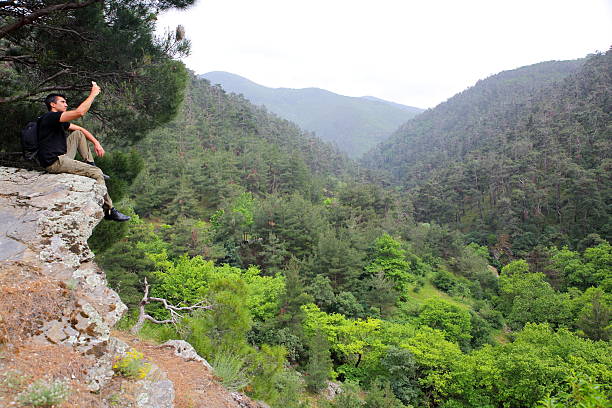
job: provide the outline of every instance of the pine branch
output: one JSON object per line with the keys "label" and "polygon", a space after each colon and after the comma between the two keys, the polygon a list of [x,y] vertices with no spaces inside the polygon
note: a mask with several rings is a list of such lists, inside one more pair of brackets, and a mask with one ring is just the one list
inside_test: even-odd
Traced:
{"label": "pine branch", "polygon": [[58,27],[38,24],[32,23],[33,26],[43,30],[46,30],[54,32],[59,31],[70,33],[74,34],[75,35],[85,42],[94,42],[94,40],[89,38],[87,38],[80,33],[75,30]]}
{"label": "pine branch", "polygon": [[[27,15],[22,17],[17,22],[0,27],[0,39],[6,36],[10,33],[26,25],[32,24],[35,21],[40,18],[55,12],[83,8],[95,3],[105,1],[103,0],[88,0],[83,2],[79,1],[68,3],[54,5],[37,10]],[[5,1],[5,6],[14,5],[14,2],[9,1]]]}
{"label": "pine branch", "polygon": [[44,80],[38,84],[36,88],[40,88],[43,84],[47,83],[64,74],[68,73],[69,71],[68,69],[64,69],[60,71]]}
{"label": "pine branch", "polygon": [[87,87],[71,86],[49,86],[47,87],[41,88],[33,90],[12,96],[8,97],[0,98],[0,104],[5,103],[10,103],[18,101],[27,99],[33,96],[37,95],[51,91],[65,91],[69,90],[76,91],[85,91],[91,89]]}
{"label": "pine branch", "polygon": [[33,55],[19,55],[15,56],[3,55],[4,56],[0,56],[0,61],[10,61],[22,63],[25,63],[33,61],[34,57]]}

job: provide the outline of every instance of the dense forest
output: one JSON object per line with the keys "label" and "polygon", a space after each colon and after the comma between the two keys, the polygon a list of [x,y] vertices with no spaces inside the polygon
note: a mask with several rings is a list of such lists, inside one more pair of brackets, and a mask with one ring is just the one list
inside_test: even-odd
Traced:
{"label": "dense forest", "polygon": [[[502,234],[490,244],[477,238],[494,232],[481,228],[458,230],[456,222],[433,218],[426,223],[413,192],[395,188],[383,175],[362,168],[322,141],[259,107],[204,80],[192,77],[176,120],[151,132],[132,152],[142,157],[143,170],[136,176],[125,204],[138,214],[121,240],[110,247],[102,231],[91,240],[109,279],[127,304],[134,307],[142,296],[142,278],[147,277],[155,294],[178,304],[191,304],[204,300],[215,306],[213,310],[194,314],[175,327],[145,326],[141,333],[162,340],[173,337],[186,338],[215,366],[228,387],[242,390],[275,406],[390,407],[504,407],[575,406],[588,398],[592,407],[603,406],[611,379],[610,326],[612,247],[599,235],[583,235],[580,248],[546,245],[525,247],[526,258]],[[319,394],[331,379],[341,382],[345,392],[329,403]],[[593,62],[567,62],[559,78]],[[432,205],[455,202],[432,197]],[[163,310],[151,308],[150,312],[164,318]],[[538,88],[536,74],[528,92]],[[550,78],[545,68],[539,79]]]}
{"label": "dense forest", "polygon": [[[158,39],[154,34],[155,14],[164,8],[189,6],[190,0],[75,1],[69,9],[52,0],[37,2],[0,2],[0,112],[6,119],[0,127],[2,152],[16,149],[18,128],[41,111],[40,97],[51,90],[65,91],[76,102],[94,77],[105,91],[85,122],[110,152],[96,162],[111,177],[108,188],[118,207],[134,217],[128,224],[100,222],[89,242],[110,283],[130,309],[120,326],[133,327],[147,277],[152,294],[182,307],[204,302],[212,308],[193,312],[171,324],[157,325],[147,322],[138,335],[159,341],[174,338],[188,340],[209,362],[225,386],[277,407],[381,408],[386,407],[496,408],[533,407],[608,407],[612,388],[611,310],[612,306],[612,247],[610,243],[610,52],[577,61],[544,63],[495,75],[408,122],[358,164],[311,133],[192,74],[175,57],[188,53],[189,44],[180,28]],[[323,397],[332,380],[343,390],[332,401]],[[146,311],[159,320],[168,317],[166,309],[149,304]],[[38,19],[21,19],[29,13],[38,13]]]}
{"label": "dense forest", "polygon": [[396,184],[411,194],[417,221],[435,220],[462,230],[484,245],[507,246],[520,255],[525,255],[535,247],[553,245],[585,246],[589,241],[581,243],[589,234],[596,233],[609,241],[612,232],[610,219],[611,153],[610,90],[612,83],[612,51],[604,54],[593,55],[585,60],[541,63],[492,76],[404,125],[389,139],[365,156],[363,162],[369,167],[387,170]]}

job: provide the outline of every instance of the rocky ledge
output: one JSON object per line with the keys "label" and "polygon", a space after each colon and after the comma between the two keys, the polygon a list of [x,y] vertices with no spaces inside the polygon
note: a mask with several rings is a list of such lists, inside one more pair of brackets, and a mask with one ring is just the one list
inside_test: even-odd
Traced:
{"label": "rocky ledge", "polygon": [[[57,347],[55,354],[72,353],[80,362],[78,373],[71,376],[77,378],[90,391],[100,391],[113,377],[113,362],[128,350],[127,344],[111,336],[111,329],[127,309],[116,293],[107,286],[104,272],[92,261],[94,256],[86,243],[93,229],[103,217],[101,205],[105,189],[90,178],[66,174],[48,174],[35,171],[0,166],[0,372],[11,370],[11,361],[29,361],[25,350],[39,350],[39,357],[47,347]],[[142,381],[135,407],[172,407],[173,386],[160,371],[149,381]],[[163,397],[156,403],[153,390],[165,389]],[[45,361],[39,361],[40,368],[45,366]]]}

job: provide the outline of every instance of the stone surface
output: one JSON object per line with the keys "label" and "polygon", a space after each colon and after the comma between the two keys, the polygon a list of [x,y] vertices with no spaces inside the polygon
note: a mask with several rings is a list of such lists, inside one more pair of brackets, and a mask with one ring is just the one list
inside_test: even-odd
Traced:
{"label": "stone surface", "polygon": [[87,370],[87,381],[86,385],[89,390],[95,392],[99,391],[114,375],[113,366],[117,357],[122,356],[129,350],[129,346],[124,342],[118,339],[111,337],[106,343],[100,344],[90,350],[89,354],[95,359],[95,363]]}
{"label": "stone surface", "polygon": [[[92,260],[94,256],[87,244],[87,240],[103,216],[102,205],[105,188],[90,178],[66,174],[48,174],[38,171],[5,167],[0,167],[0,264],[15,271],[23,270],[24,266],[40,272],[36,274],[22,274],[17,273],[1,275],[11,279],[10,285],[19,287],[19,278],[31,285],[37,278],[49,284],[55,282],[68,293],[66,306],[46,321],[35,322],[38,326],[33,329],[33,342],[69,345],[92,361],[87,371],[87,387],[92,391],[99,391],[113,376],[112,366],[116,356],[124,354],[128,348],[125,343],[110,336],[111,327],[120,319],[126,308],[116,293],[107,286],[104,273]],[[159,405],[142,405],[148,407],[171,407],[166,402]],[[162,396],[151,396],[150,401],[163,401]],[[146,389],[152,392],[155,386],[149,384]],[[0,279],[0,287],[10,284]]]}
{"label": "stone surface", "polygon": [[52,264],[58,263],[77,268],[80,263],[92,259],[93,255],[86,242],[95,226],[103,216],[101,205],[105,188],[95,183],[95,180],[86,177],[64,174],[55,175],[15,168],[0,167],[0,234],[0,260],[25,261],[37,260],[44,262],[49,270]]}
{"label": "stone surface", "polygon": [[174,408],[174,403],[175,393],[173,383],[169,380],[164,372],[159,369],[160,368],[152,364],[152,368],[146,378],[136,382],[137,389],[136,400],[136,406],[139,408]]}
{"label": "stone surface", "polygon": [[[105,188],[86,177],[64,174],[47,174],[39,171],[0,167],[0,291],[7,288],[14,293],[18,292],[28,299],[36,299],[36,318],[29,321],[23,336],[31,344],[47,346],[51,344],[66,346],[77,352],[86,364],[78,370],[84,375],[84,385],[91,391],[101,395],[107,390],[111,390],[118,380],[113,370],[113,364],[131,348],[125,342],[112,336],[111,329],[127,309],[116,293],[107,286],[105,274],[93,261],[94,255],[86,243],[93,229],[103,217],[101,206]],[[165,371],[152,363],[152,369],[144,379],[138,380],[120,378],[129,396],[130,408],[170,408],[174,406],[175,388]],[[212,371],[210,364],[196,353],[192,346],[183,341],[170,341],[161,346],[172,348],[177,356],[186,361],[196,361]],[[241,393],[223,394],[234,407],[265,408],[263,404],[255,403]],[[0,337],[1,341],[3,319],[11,317],[4,306],[0,311]],[[39,295],[33,295],[30,287],[38,288]]]}
{"label": "stone surface", "polygon": [[262,402],[255,402],[253,401],[245,395],[241,393],[237,392],[231,392],[230,395],[239,408],[266,408],[264,407],[270,408],[265,404],[260,403]]}
{"label": "stone surface", "polygon": [[323,394],[327,400],[333,400],[338,394],[342,393],[342,389],[340,384],[334,382],[328,381],[327,382],[327,387],[323,390]]}
{"label": "stone surface", "polygon": [[170,348],[174,350],[175,355],[182,358],[187,361],[197,361],[202,363],[208,370],[212,371],[214,369],[212,367],[205,359],[198,355],[193,346],[185,341],[181,340],[170,340],[159,346],[162,348]]}

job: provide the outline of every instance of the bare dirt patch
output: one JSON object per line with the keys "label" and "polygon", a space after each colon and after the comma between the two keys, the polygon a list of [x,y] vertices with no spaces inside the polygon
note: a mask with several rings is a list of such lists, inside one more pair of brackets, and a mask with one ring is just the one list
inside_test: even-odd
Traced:
{"label": "bare dirt patch", "polygon": [[28,386],[37,380],[42,379],[50,381],[55,380],[64,380],[70,389],[70,394],[66,401],[60,406],[64,408],[95,408],[104,406],[99,396],[93,394],[84,387],[86,367],[90,366],[91,362],[70,348],[62,345],[40,345],[31,343],[8,351],[6,347],[0,347],[0,407],[20,406],[16,403],[19,394],[28,388]]}
{"label": "bare dirt patch", "polygon": [[0,344],[7,343],[17,345],[31,337],[40,334],[41,327],[48,321],[59,320],[66,309],[74,300],[73,294],[64,282],[45,277],[38,268],[22,263],[2,263],[0,267],[0,314]]}

